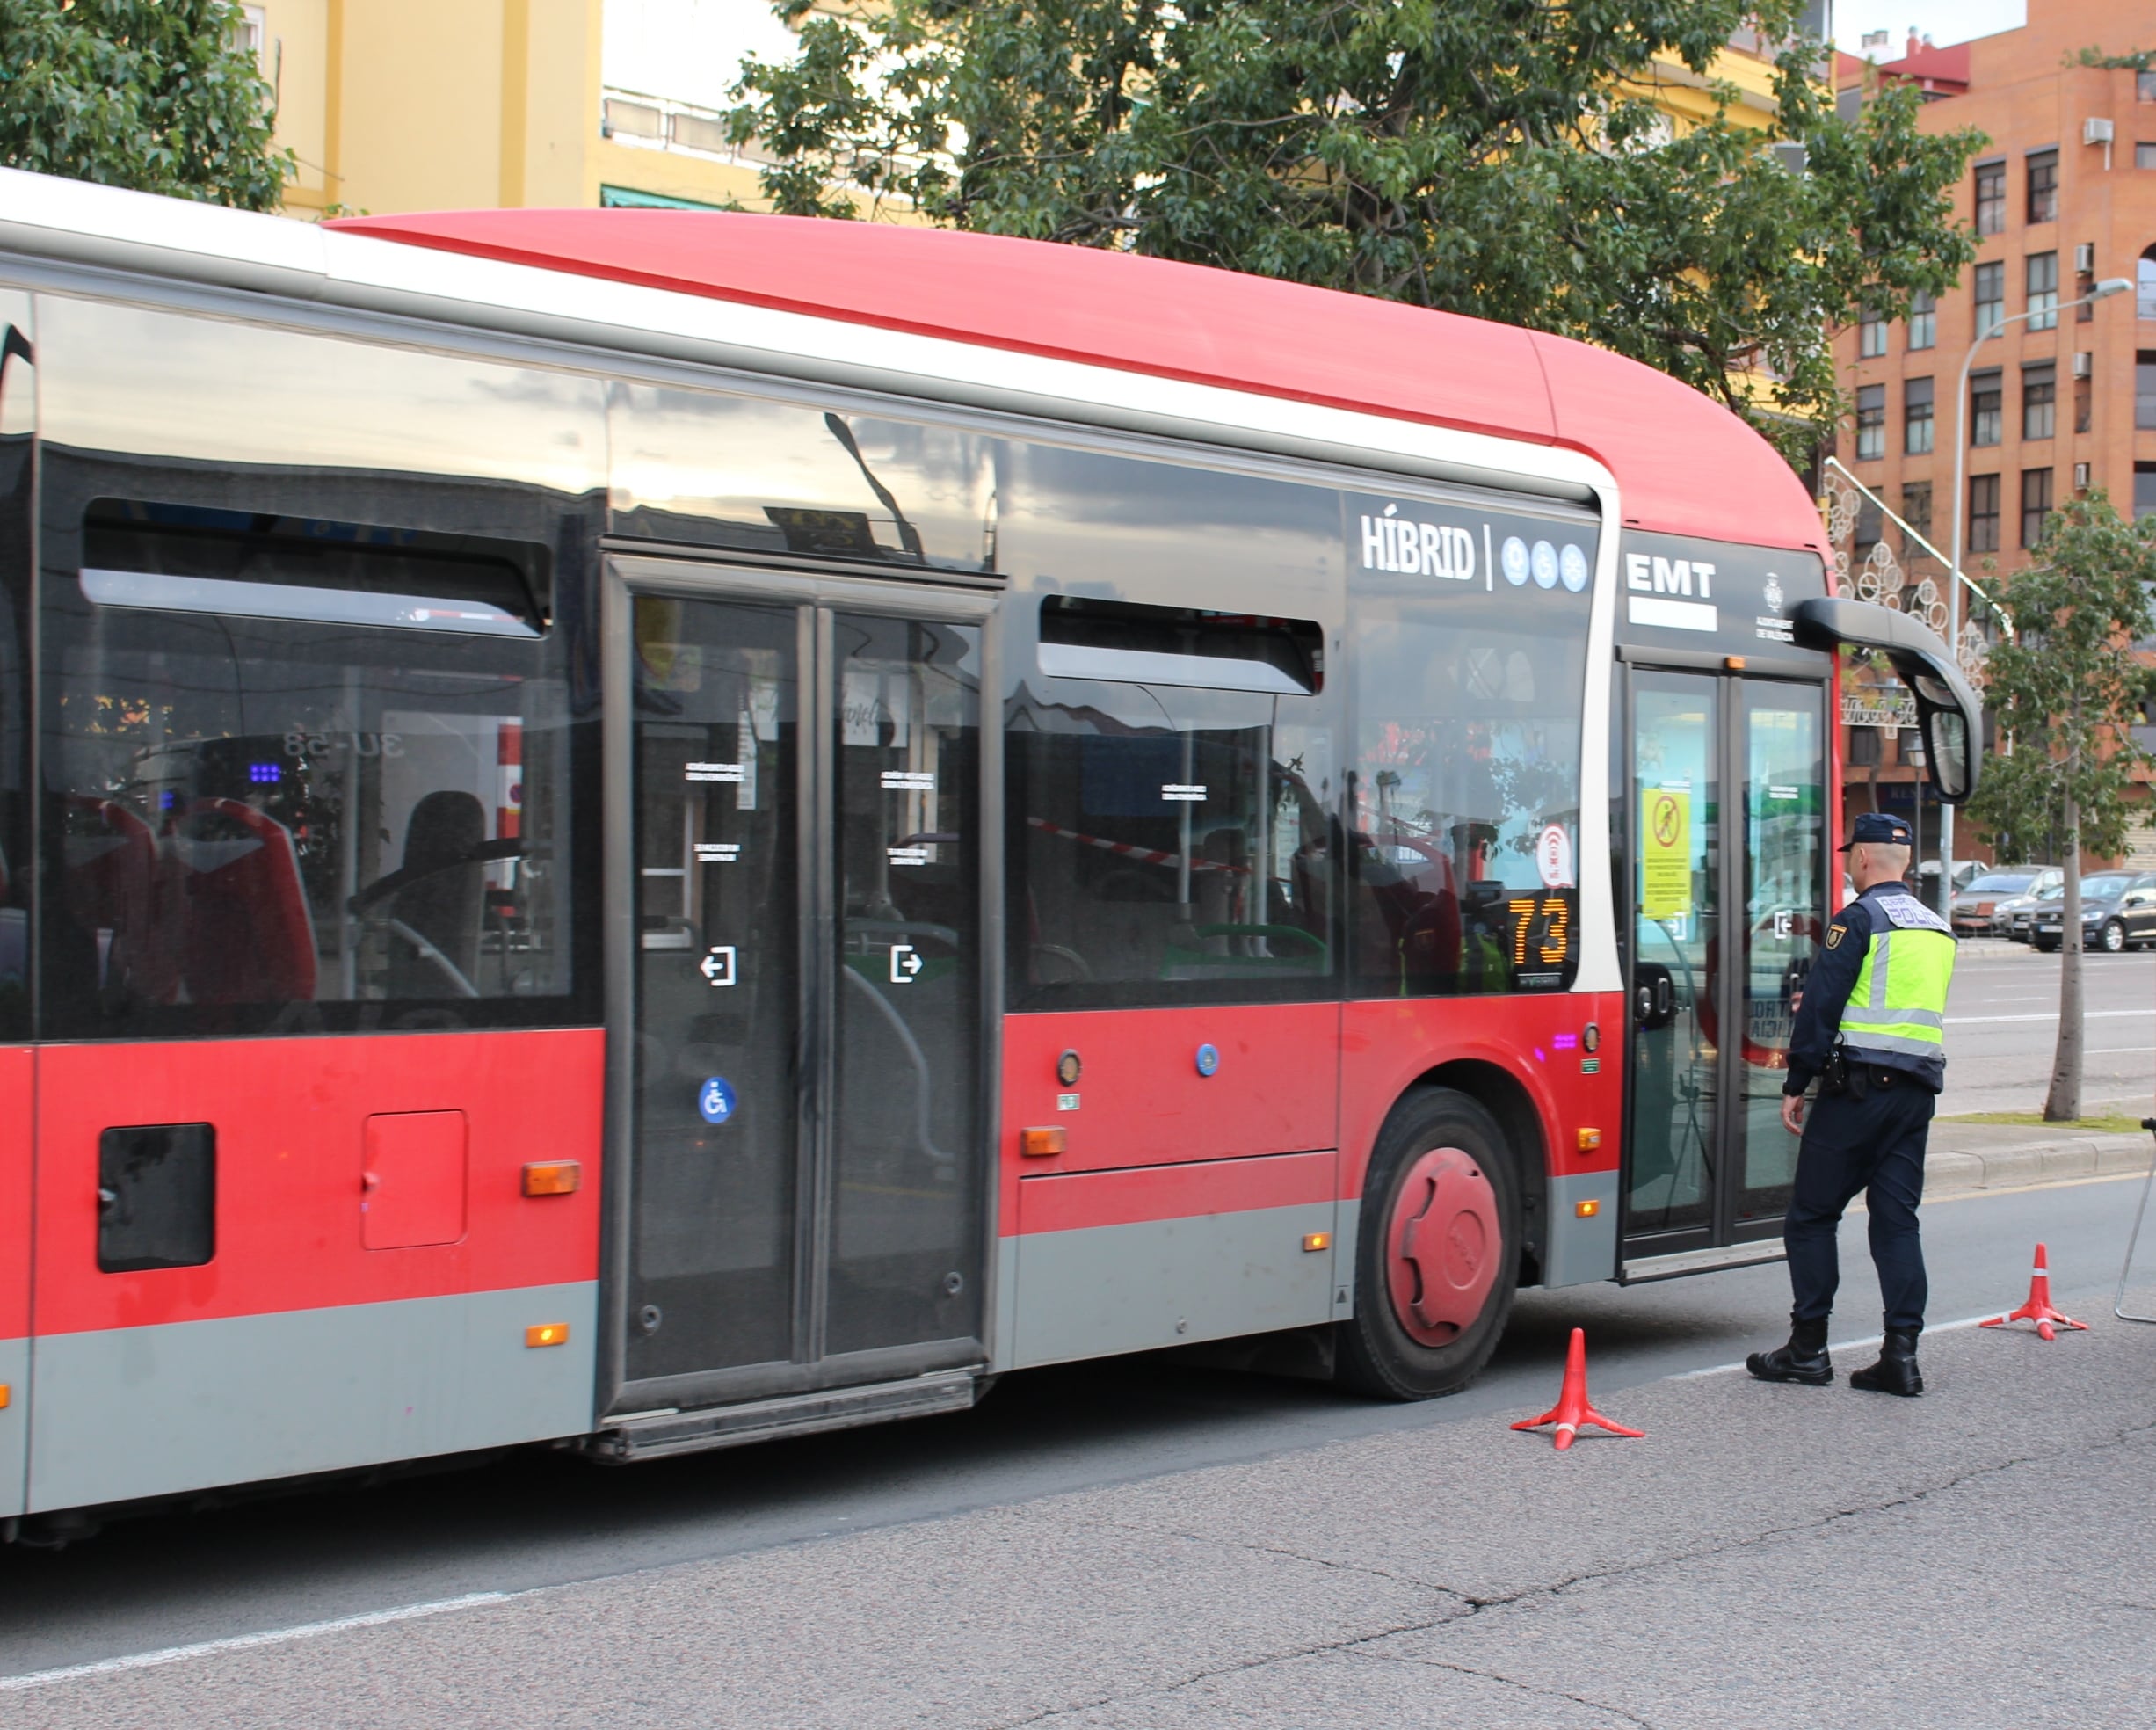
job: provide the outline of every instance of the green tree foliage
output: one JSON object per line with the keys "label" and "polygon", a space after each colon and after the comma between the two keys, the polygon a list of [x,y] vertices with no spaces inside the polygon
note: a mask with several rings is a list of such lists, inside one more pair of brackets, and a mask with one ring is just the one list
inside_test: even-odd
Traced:
{"label": "green tree foliage", "polygon": [[2052,515],[2031,565],[2008,580],[1999,600],[2014,621],[2014,635],[1993,647],[1986,665],[1986,699],[1999,726],[2002,749],[1987,759],[1971,814],[2017,857],[2046,836],[2059,836],[2066,879],[2061,935],[2062,970],[2058,1046],[2045,1116],[2052,1122],[2079,1117],[2082,1049],[2080,854],[2115,854],[2123,849],[2128,823],[2149,810],[2130,796],[2134,768],[2156,763],[2131,738],[2139,698],[2156,691],[2151,669],[2138,660],[2131,644],[2156,632],[2156,517],[2126,523],[2100,489]]}
{"label": "green tree foliage", "polygon": [[272,150],[272,93],[236,35],[243,19],[235,0],[0,0],[0,163],[11,167],[258,210],[275,209],[291,165],[290,152]]}
{"label": "green tree foliage", "polygon": [[[1945,292],[1974,253],[1949,200],[1978,138],[1918,133],[1916,91],[1888,91],[1846,122],[1813,76],[1818,45],[1799,40],[1800,0],[918,0],[859,18],[810,14],[808,0],[778,0],[801,41],[793,62],[748,64],[732,127],[775,156],[763,186],[780,211],[836,217],[895,199],[948,226],[1143,252],[1408,302],[1578,337],[1647,362],[1726,402],[1794,454],[1809,452],[1839,411],[1830,335],[1869,302],[1896,316],[1915,291]],[[1733,32],[1756,26],[1789,46],[1774,63],[1774,125],[1763,131],[1736,118],[1737,91],[1710,71]],[[1652,95],[1675,83],[1705,92],[1715,111],[1705,123],[1673,130]],[[1775,403],[1753,404],[1743,373],[1763,367],[1780,381]]]}

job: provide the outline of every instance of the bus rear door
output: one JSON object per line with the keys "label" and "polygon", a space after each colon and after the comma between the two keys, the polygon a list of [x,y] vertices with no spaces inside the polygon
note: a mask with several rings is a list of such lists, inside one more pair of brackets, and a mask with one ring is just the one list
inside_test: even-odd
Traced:
{"label": "bus rear door", "polygon": [[985,1147],[991,993],[987,853],[997,774],[981,705],[990,596],[954,587],[745,571],[672,561],[621,559],[609,575],[609,782],[627,793],[612,810],[613,1222],[610,1279],[614,1334],[606,1448],[621,1456],[669,1452],[750,1436],[969,1404],[983,1347],[991,1161]]}

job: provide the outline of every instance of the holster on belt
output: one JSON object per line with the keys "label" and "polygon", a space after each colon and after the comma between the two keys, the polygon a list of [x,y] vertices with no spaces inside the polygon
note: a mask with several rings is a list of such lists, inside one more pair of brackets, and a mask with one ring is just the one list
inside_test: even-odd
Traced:
{"label": "holster on belt", "polygon": [[[1849,1062],[1843,1037],[1837,1032],[1820,1076],[1820,1092],[1828,1094],[1841,1094],[1852,1092],[1853,1081],[1861,1087],[1861,1081],[1855,1079],[1862,1072],[1855,1070]],[[1856,1096],[1862,1097],[1861,1091]]]}

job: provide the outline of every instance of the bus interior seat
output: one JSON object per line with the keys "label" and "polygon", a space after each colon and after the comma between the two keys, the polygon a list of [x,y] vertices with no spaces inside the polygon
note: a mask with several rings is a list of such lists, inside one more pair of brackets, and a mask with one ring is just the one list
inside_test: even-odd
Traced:
{"label": "bus interior seat", "polygon": [[[402,861],[403,870],[425,873],[396,891],[388,909],[393,920],[425,939],[470,982],[475,970],[484,910],[486,866],[469,856],[487,840],[487,810],[478,797],[468,791],[440,789],[425,794],[413,807],[406,829]],[[391,999],[443,996],[454,989],[439,965],[406,941],[391,937],[388,990]]]}
{"label": "bus interior seat", "polygon": [[175,826],[169,846],[183,873],[185,887],[184,973],[190,999],[198,1003],[225,1004],[312,1000],[316,985],[316,948],[292,833],[279,821],[239,800],[214,796],[196,802]]}

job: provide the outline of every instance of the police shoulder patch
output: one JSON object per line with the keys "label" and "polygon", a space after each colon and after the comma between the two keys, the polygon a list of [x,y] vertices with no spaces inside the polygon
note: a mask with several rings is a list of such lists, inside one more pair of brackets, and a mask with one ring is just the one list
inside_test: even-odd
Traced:
{"label": "police shoulder patch", "polygon": [[1847,927],[1838,921],[1830,924],[1826,934],[1825,945],[1829,949],[1836,948],[1846,934]]}

